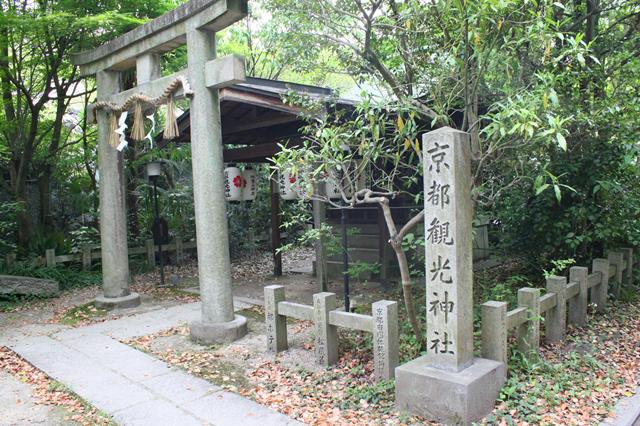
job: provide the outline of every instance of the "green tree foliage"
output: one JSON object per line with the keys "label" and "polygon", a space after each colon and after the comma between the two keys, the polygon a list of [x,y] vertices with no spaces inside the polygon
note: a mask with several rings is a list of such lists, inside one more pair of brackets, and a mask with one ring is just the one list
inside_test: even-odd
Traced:
{"label": "green tree foliage", "polygon": [[[307,49],[317,52],[329,50],[339,59],[342,69],[353,76],[366,91],[378,87],[388,110],[414,111],[423,129],[449,125],[471,133],[474,162],[474,197],[478,211],[502,222],[502,242],[533,259],[533,265],[540,271],[551,258],[590,257],[602,254],[603,242],[637,244],[640,191],[638,184],[638,106],[640,27],[640,3],[636,0],[581,0],[577,1],[523,0],[439,0],[434,2],[385,0],[264,0],[265,7],[271,14],[297,23],[291,29],[305,39]],[[363,132],[350,122],[332,132],[356,144]],[[375,125],[381,128],[393,127],[395,118],[380,114]],[[402,140],[392,151],[403,152]]]}

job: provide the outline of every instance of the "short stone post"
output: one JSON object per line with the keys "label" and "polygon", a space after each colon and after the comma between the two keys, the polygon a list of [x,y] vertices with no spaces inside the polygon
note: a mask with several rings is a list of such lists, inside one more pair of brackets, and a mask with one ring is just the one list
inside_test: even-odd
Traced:
{"label": "short stone post", "polygon": [[518,342],[518,347],[519,351],[525,354],[529,354],[532,352],[537,352],[540,344],[540,289],[528,288],[523,288],[518,291],[518,306],[527,308],[528,312],[528,320],[518,328],[517,332]]}
{"label": "short stone post", "polygon": [[278,303],[285,300],[285,287],[277,285],[273,285],[264,287],[265,316],[267,332],[267,349],[271,352],[277,353],[288,349],[286,318],[285,316],[278,315]]}
{"label": "short stone post", "polygon": [[45,253],[46,261],[46,266],[49,267],[54,267],[56,264],[56,258],[55,249],[47,249]]}
{"label": "short stone post", "polygon": [[616,272],[614,277],[613,284],[610,281],[609,286],[612,291],[613,296],[617,299],[620,297],[620,291],[623,279],[624,258],[623,253],[619,252],[611,252],[608,256],[610,262],[610,266],[615,266]]}
{"label": "short stone post", "polygon": [[373,343],[375,374],[376,380],[386,380],[395,378],[395,369],[398,365],[399,361],[398,312],[398,302],[382,300],[372,304],[373,323]]}
{"label": "short stone post", "polygon": [[81,253],[82,267],[83,271],[87,271],[91,269],[92,257],[91,250],[91,246],[89,245],[83,245],[81,249]]}
{"label": "short stone post", "polygon": [[546,279],[546,288],[549,293],[555,293],[556,297],[556,306],[546,312],[545,329],[545,341],[551,343],[561,341],[565,338],[566,332],[567,310],[566,292],[567,288],[567,277],[551,276]]}
{"label": "short stone post", "polygon": [[473,273],[472,240],[473,203],[471,195],[471,149],[470,134],[444,127],[423,135],[424,177],[425,239],[427,351],[426,355],[396,368],[396,401],[399,408],[444,424],[468,424],[485,416],[492,411],[506,375],[505,364],[491,360],[474,357],[473,308]]}
{"label": "short stone post", "polygon": [[623,276],[622,283],[626,286],[632,285],[633,281],[633,263],[634,259],[633,254],[633,248],[624,248],[620,250],[623,252],[624,263],[626,267],[624,271]]}
{"label": "short stone post", "polygon": [[482,357],[488,359],[494,360],[506,364],[508,360],[508,346],[507,342],[508,334],[507,314],[509,305],[505,302],[490,301],[481,305],[481,309],[482,321],[481,325],[482,339]]}
{"label": "short stone post", "polygon": [[175,236],[176,256],[176,263],[179,265],[183,263],[184,259],[184,247],[183,238],[179,236]]}
{"label": "short stone post", "polygon": [[605,312],[607,303],[608,295],[609,271],[609,265],[610,263],[608,259],[599,258],[593,260],[593,264],[592,269],[594,273],[599,272],[601,275],[601,283],[591,289],[591,300],[597,307],[597,312],[601,313]]}
{"label": "short stone post", "polygon": [[338,346],[337,327],[330,325],[329,320],[329,312],[336,309],[337,305],[336,294],[324,292],[314,294],[313,299],[314,305],[315,339],[315,349],[316,361],[319,365],[327,367],[338,362]]}
{"label": "short stone post", "polygon": [[149,268],[155,268],[156,264],[155,257],[155,248],[156,250],[153,239],[148,239],[147,238],[146,243],[147,264]]}
{"label": "short stone post", "polygon": [[14,253],[8,253],[6,256],[6,266],[9,267],[13,265],[15,263],[16,259],[16,254]]}
{"label": "short stone post", "polygon": [[570,267],[570,274],[569,278],[570,282],[577,282],[579,286],[579,293],[574,297],[569,300],[569,322],[576,326],[582,326],[586,324],[588,297],[588,267]]}

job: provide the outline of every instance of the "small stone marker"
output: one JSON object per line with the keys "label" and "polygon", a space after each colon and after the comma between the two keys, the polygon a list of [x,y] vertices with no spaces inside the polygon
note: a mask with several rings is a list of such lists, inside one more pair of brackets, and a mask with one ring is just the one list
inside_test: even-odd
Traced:
{"label": "small stone marker", "polygon": [[314,303],[315,341],[315,348],[316,360],[319,365],[327,367],[334,364],[338,361],[338,345],[337,328],[329,324],[329,312],[336,309],[337,305],[336,298],[336,294],[324,292],[322,293],[314,294],[313,299]]}
{"label": "small stone marker", "polygon": [[275,285],[264,287],[265,314],[267,338],[267,347],[270,352],[278,352],[286,350],[288,348],[286,324],[286,317],[278,315],[277,307],[278,303],[285,300],[285,291],[283,286]]}
{"label": "small stone marker", "polygon": [[373,348],[374,354],[375,376],[377,380],[387,380],[395,377],[395,369],[398,365],[399,361],[398,328],[398,322],[397,317],[398,306],[397,302],[389,301],[380,301],[372,304],[373,324]]}
{"label": "small stone marker", "polygon": [[446,127],[423,135],[424,175],[426,278],[427,300],[427,355],[396,368],[396,397],[399,408],[448,424],[469,423],[486,415],[493,409],[495,400],[505,379],[506,371],[504,364],[497,361],[473,358],[472,235],[473,206],[471,196],[470,138],[468,134]]}

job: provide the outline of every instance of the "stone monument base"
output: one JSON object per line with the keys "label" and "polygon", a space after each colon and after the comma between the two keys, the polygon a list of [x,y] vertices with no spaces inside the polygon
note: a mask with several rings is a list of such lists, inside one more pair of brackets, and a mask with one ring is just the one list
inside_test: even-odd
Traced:
{"label": "stone monument base", "polygon": [[492,411],[500,390],[506,379],[506,368],[504,364],[491,360],[476,358],[471,366],[459,372],[451,372],[430,367],[427,361],[428,357],[424,356],[396,368],[396,406],[401,410],[449,425],[469,425],[473,421],[481,419]]}
{"label": "stone monument base", "polygon": [[135,293],[132,293],[126,296],[112,298],[103,296],[105,295],[96,297],[95,302],[96,307],[109,310],[118,308],[123,309],[136,307],[141,304],[141,300],[139,294]]}
{"label": "stone monument base", "polygon": [[190,337],[192,341],[202,344],[212,344],[229,343],[238,340],[247,334],[247,320],[244,316],[235,315],[234,320],[226,323],[205,323],[201,321],[195,321],[190,324]]}

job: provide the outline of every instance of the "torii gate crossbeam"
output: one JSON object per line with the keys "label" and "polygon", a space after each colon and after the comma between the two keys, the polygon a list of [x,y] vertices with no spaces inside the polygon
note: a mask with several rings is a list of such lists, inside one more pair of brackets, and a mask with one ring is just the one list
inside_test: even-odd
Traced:
{"label": "torii gate crossbeam", "polygon": [[[202,301],[202,320],[191,324],[191,335],[194,340],[205,343],[218,343],[231,341],[246,335],[246,319],[234,315],[225,198],[223,190],[223,150],[218,89],[246,80],[243,58],[235,56],[216,59],[215,32],[224,29],[247,15],[247,0],[192,0],[165,14],[94,50],[76,55],[72,58],[83,76],[97,75],[97,100],[121,104],[133,94],[142,93],[150,97],[156,97],[178,76],[186,76],[193,92],[191,100],[192,162],[200,289]],[[98,156],[100,175],[100,222],[104,294],[95,300],[99,305],[109,307],[130,307],[140,304],[140,295],[130,293],[124,188],[123,155],[109,144],[110,135],[107,111],[96,110],[99,134]],[[185,44],[188,51],[188,68],[171,76],[160,78],[160,55]],[[134,67],[137,72],[137,87],[123,92],[121,85],[121,72]]]}

